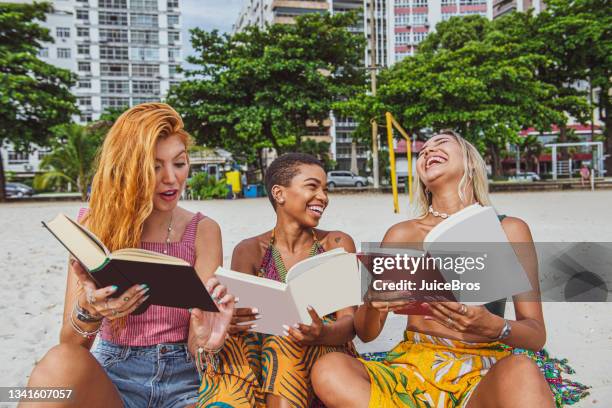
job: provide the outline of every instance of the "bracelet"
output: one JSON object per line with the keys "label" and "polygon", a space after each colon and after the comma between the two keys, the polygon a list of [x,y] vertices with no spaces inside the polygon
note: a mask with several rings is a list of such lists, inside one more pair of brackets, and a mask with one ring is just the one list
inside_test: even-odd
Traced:
{"label": "bracelet", "polygon": [[[220,347],[214,350],[207,349],[203,347],[198,347],[196,354],[196,367],[201,380],[204,374],[212,377],[216,377],[218,373],[220,363],[218,354],[220,353],[224,346],[225,345],[221,345]],[[203,362],[202,357],[205,357]]]}
{"label": "bracelet", "polygon": [[494,340],[495,341],[500,341],[506,339],[511,333],[511,327],[508,320],[504,318],[504,325],[500,333]]}
{"label": "bracelet", "polygon": [[86,309],[81,308],[77,299],[74,305],[74,311],[78,320],[79,320],[86,323],[94,323],[102,321],[104,317],[103,316],[99,316],[99,317],[91,315]]}
{"label": "bracelet", "polygon": [[90,332],[85,330],[81,329],[75,321],[72,313],[70,313],[70,322],[73,329],[84,338],[91,339],[95,337],[100,330],[102,326],[98,326],[95,330]]}

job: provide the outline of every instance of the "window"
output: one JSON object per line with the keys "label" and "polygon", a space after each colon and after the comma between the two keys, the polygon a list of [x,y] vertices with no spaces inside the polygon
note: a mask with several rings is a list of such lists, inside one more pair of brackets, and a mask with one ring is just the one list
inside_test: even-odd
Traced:
{"label": "window", "polygon": [[131,50],[131,59],[135,60],[148,61],[159,61],[159,48],[132,47]]}
{"label": "window", "polygon": [[79,80],[78,83],[78,88],[87,89],[91,89],[91,81],[89,80]]}
{"label": "window", "polygon": [[38,148],[37,152],[38,154],[38,160],[42,160],[45,156],[47,156],[51,153],[52,149],[50,148]]}
{"label": "window", "polygon": [[456,0],[441,0],[441,5],[444,6],[456,5]]}
{"label": "window", "polygon": [[47,48],[41,48],[38,53],[39,57],[44,58],[48,58],[49,56],[49,49]]}
{"label": "window", "polygon": [[101,8],[110,8],[123,9],[127,9],[127,0],[98,0],[98,7]]}
{"label": "window", "polygon": [[413,33],[413,44],[417,44],[424,40],[427,35],[427,33],[425,32],[420,32],[416,33],[417,32]]}
{"label": "window", "polygon": [[410,7],[410,0],[395,0],[395,6],[398,7]]}
{"label": "window", "polygon": [[119,93],[117,94],[129,93],[129,82],[126,80],[101,80],[101,92],[104,93]]}
{"label": "window", "polygon": [[159,102],[159,98],[155,97],[134,97],[133,100],[133,105],[138,105],[138,104],[154,102]]}
{"label": "window", "polygon": [[427,24],[428,20],[428,15],[425,13],[420,13],[416,14],[413,14],[412,17],[412,24],[415,25],[422,25]]}
{"label": "window", "polygon": [[132,76],[145,77],[155,77],[159,75],[159,65],[147,64],[132,64]]}
{"label": "window", "polygon": [[90,46],[86,44],[78,44],[77,47],[77,54],[80,55],[90,55]]}
{"label": "window", "polygon": [[93,116],[90,114],[83,114],[81,115],[80,116],[80,121],[83,123],[88,123],[92,121],[93,120]]}
{"label": "window", "polygon": [[62,59],[66,59],[71,58],[71,49],[69,48],[57,48],[57,58]]}
{"label": "window", "polygon": [[428,5],[428,0],[412,0],[412,6],[415,7],[423,7]]}
{"label": "window", "polygon": [[181,82],[179,81],[169,81],[170,88],[171,87],[180,85]]}
{"label": "window", "polygon": [[168,0],[167,3],[167,7],[168,9],[173,8],[179,8],[179,0]]}
{"label": "window", "polygon": [[129,76],[128,64],[111,64],[102,63],[100,66],[102,76]]}
{"label": "window", "polygon": [[78,71],[87,72],[91,72],[91,66],[89,62],[78,62]]}
{"label": "window", "polygon": [[143,94],[159,94],[160,88],[159,82],[155,81],[132,81],[132,93]]}
{"label": "window", "polygon": [[137,10],[156,11],[158,10],[158,4],[157,0],[130,0],[130,8],[133,9]]}
{"label": "window", "polygon": [[179,16],[177,15],[168,15],[167,17],[167,21],[168,27],[172,27],[180,25],[179,24]]}
{"label": "window", "polygon": [[101,28],[99,31],[100,38],[100,42],[128,42],[128,34],[127,30],[121,29],[105,29]]}
{"label": "window", "polygon": [[90,34],[89,29],[88,27],[77,27],[77,37],[89,37]]}
{"label": "window", "polygon": [[29,154],[26,152],[8,151],[8,164],[21,164],[28,163],[29,161]]}
{"label": "window", "polygon": [[68,27],[57,27],[56,30],[56,34],[57,38],[70,38],[70,28]]}
{"label": "window", "polygon": [[126,60],[128,59],[128,48],[126,47],[104,46],[100,46],[100,59]]}
{"label": "window", "polygon": [[171,64],[170,66],[169,64],[169,74],[171,77],[177,75],[178,73],[178,69],[179,67],[180,66]]}
{"label": "window", "polygon": [[129,98],[127,97],[102,97],[102,107],[103,109],[110,108],[118,108],[125,107],[129,106]]}
{"label": "window", "polygon": [[169,61],[176,61],[180,59],[180,49],[178,48],[168,48],[168,55]]}
{"label": "window", "polygon": [[454,13],[442,13],[441,18],[442,21],[446,21],[448,20],[456,14]]}
{"label": "window", "polygon": [[158,28],[158,16],[154,14],[131,13],[130,16],[132,26],[147,27],[153,27]]}
{"label": "window", "polygon": [[398,26],[408,26],[410,23],[410,15],[408,14],[396,14],[395,17],[395,25]]}
{"label": "window", "polygon": [[400,33],[395,33],[395,41],[396,45],[403,45],[408,44],[410,37],[410,33],[408,32],[402,32]]}
{"label": "window", "polygon": [[81,9],[77,9],[76,11],[76,15],[77,19],[87,21],[89,21],[89,11],[87,10]]}
{"label": "window", "polygon": [[181,44],[180,43],[180,32],[176,31],[169,31],[168,34],[168,44],[173,45]]}
{"label": "window", "polygon": [[159,45],[159,35],[158,31],[133,30],[131,30],[131,42],[135,44],[152,44]]}
{"label": "window", "polygon": [[99,11],[99,25],[108,25],[127,26],[127,14],[118,12],[109,12]]}
{"label": "window", "polygon": [[479,5],[486,4],[486,0],[460,0],[460,5]]}
{"label": "window", "polygon": [[90,97],[78,97],[77,100],[77,105],[78,103],[79,107],[86,108],[91,108],[92,102],[92,98]]}

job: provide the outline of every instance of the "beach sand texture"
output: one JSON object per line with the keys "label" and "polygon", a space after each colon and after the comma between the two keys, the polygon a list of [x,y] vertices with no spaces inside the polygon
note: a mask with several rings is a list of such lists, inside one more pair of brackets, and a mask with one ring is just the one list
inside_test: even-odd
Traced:
{"label": "beach sand texture", "polygon": [[[0,205],[0,256],[3,278],[0,282],[0,386],[24,386],[34,365],[58,340],[65,291],[67,253],[41,225],[41,221],[52,219],[59,211],[75,218],[82,203],[59,203],[13,203]],[[567,358],[576,372],[572,379],[592,386],[591,395],[575,407],[610,407],[612,402],[612,303],[544,303],[547,332],[547,348],[553,356]],[[528,223],[535,241],[603,241],[612,242],[612,190],[592,192],[500,193],[491,196],[499,213],[520,217]],[[360,194],[356,195],[333,195],[321,223],[320,228],[341,230],[353,236],[358,248],[361,242],[381,240],[387,228],[395,223],[409,218],[407,198],[401,196],[401,214],[393,214],[391,195]],[[271,228],[273,224],[273,212],[267,198],[229,201],[185,201],[180,204],[191,211],[200,211],[216,220],[222,228],[225,266],[229,266],[232,250],[240,240]],[[386,351],[400,339],[405,322],[404,317],[395,316],[389,319],[381,336],[374,342],[357,345],[360,351]],[[512,318],[514,312],[510,306],[507,315]]]}

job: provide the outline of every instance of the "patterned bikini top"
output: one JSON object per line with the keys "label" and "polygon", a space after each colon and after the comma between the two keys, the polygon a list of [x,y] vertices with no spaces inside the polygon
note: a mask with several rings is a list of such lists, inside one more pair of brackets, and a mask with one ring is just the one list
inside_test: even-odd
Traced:
{"label": "patterned bikini top", "polygon": [[[273,228],[269,243],[269,244],[263,257],[258,276],[274,280],[285,283],[286,281],[287,270],[278,249],[274,246],[275,240],[275,231]],[[314,231],[315,230],[311,230],[314,241],[309,253],[309,257],[325,252],[325,250],[318,240]]]}

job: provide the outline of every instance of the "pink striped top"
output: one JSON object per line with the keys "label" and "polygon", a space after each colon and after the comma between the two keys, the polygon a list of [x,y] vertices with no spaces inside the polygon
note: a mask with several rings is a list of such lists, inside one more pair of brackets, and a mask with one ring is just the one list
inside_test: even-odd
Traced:
{"label": "pink striped top", "polygon": [[[190,315],[188,310],[163,306],[150,305],[146,312],[135,316],[130,315],[126,317],[127,323],[125,327],[113,330],[109,321],[104,319],[101,330],[101,338],[119,345],[132,346],[149,346],[164,343],[171,343],[186,342],[188,337]],[[180,241],[168,243],[168,255],[180,258],[194,266],[195,260],[195,240],[198,223],[206,217],[198,212],[193,217],[187,226]],[[167,244],[163,242],[141,242],[140,248],[161,253],[167,248]],[[79,214],[79,219],[86,213],[87,209],[80,209]]]}

